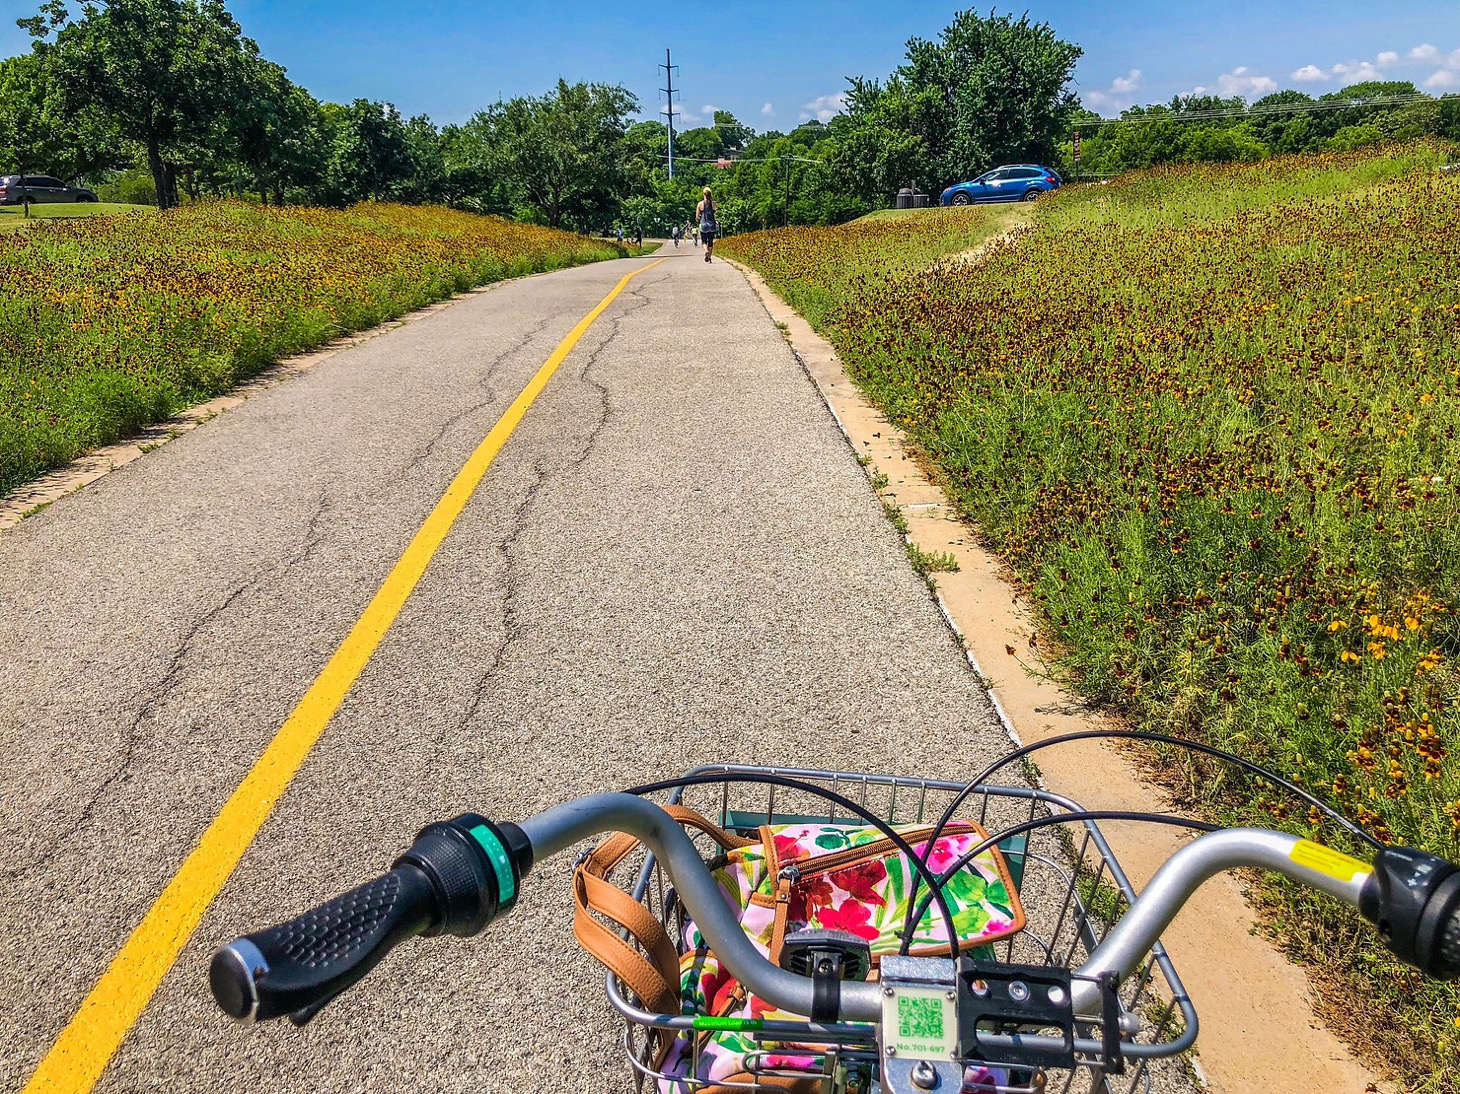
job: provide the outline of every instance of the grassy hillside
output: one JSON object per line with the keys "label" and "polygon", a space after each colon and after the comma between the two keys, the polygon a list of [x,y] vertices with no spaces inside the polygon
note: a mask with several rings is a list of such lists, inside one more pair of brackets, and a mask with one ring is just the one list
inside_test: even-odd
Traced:
{"label": "grassy hillside", "polygon": [[[1030,230],[996,246],[982,263],[943,262],[917,272],[866,273],[919,245],[833,229],[792,240],[777,232],[728,240],[724,248],[759,267],[780,292],[824,302],[811,312],[867,393],[938,465],[951,496],[1016,573],[1064,650],[1060,670],[1079,692],[1124,712],[1135,725],[1225,745],[1331,798],[1375,836],[1460,858],[1460,770],[1452,753],[1459,728],[1460,452],[1460,176],[1435,170],[1454,150],[1419,144],[1376,152],[1146,171],[1103,186],[1071,188],[1036,205]],[[1283,940],[1342,983],[1340,1026],[1418,1090],[1460,1090],[1456,1050],[1457,992],[1399,969],[1342,912],[1273,884],[1262,893]],[[1264,787],[1181,755],[1163,758],[1177,792],[1224,819],[1288,827],[1342,845],[1343,836]]]}
{"label": "grassy hillside", "polygon": [[345,211],[216,203],[170,211],[33,224],[26,230],[0,234],[0,492],[192,404],[222,392],[267,364],[489,281],[623,255],[617,246],[558,231],[437,208],[365,204]]}

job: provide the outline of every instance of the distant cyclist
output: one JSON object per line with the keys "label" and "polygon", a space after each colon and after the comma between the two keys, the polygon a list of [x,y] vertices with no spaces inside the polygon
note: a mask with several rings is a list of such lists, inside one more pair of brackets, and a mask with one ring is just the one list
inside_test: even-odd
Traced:
{"label": "distant cyclist", "polygon": [[699,236],[706,246],[705,261],[709,263],[712,259],[713,245],[718,229],[715,205],[710,187],[704,187],[703,198],[696,208],[696,215],[699,219]]}

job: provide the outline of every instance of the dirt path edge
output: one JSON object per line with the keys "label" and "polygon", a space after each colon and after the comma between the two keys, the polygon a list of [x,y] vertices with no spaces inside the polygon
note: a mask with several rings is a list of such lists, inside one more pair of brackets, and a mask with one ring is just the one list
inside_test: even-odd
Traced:
{"label": "dirt path edge", "polygon": [[[906,438],[865,400],[830,345],[748,268],[734,261],[786,337],[876,487],[882,474],[888,478],[879,495],[907,518],[910,541],[924,551],[952,554],[959,572],[934,574],[936,597],[1014,741],[1034,742],[1059,734],[1113,725],[1051,680],[1026,670],[1026,660],[1037,661],[1034,618],[1004,579],[998,559],[978,545],[937,486],[907,452]],[[1196,1064],[1197,1076],[1216,1094],[1281,1091],[1366,1092],[1399,1090],[1372,1073],[1314,1013],[1313,987],[1304,973],[1256,932],[1253,912],[1236,878],[1224,874],[1202,886],[1200,898],[1180,914],[1161,939],[1196,1008],[1200,1024]],[[1076,742],[1037,754],[1037,763],[1047,787],[1092,809],[1163,809],[1161,790],[1142,779],[1134,764],[1105,743]],[[1189,838],[1168,827],[1107,823],[1101,828],[1137,890]]]}

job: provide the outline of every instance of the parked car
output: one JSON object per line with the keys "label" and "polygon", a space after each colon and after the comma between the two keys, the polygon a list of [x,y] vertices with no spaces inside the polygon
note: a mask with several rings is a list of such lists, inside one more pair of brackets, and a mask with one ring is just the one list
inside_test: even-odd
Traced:
{"label": "parked car", "polygon": [[27,197],[31,203],[82,203],[99,201],[96,193],[86,188],[69,186],[57,178],[41,175],[0,175],[0,205],[21,204]]}
{"label": "parked car", "polygon": [[1058,188],[1062,185],[1062,179],[1052,168],[1032,164],[1000,166],[971,181],[956,184],[943,191],[939,202],[944,206],[960,206],[980,203],[1014,201],[1032,201],[1042,194]]}

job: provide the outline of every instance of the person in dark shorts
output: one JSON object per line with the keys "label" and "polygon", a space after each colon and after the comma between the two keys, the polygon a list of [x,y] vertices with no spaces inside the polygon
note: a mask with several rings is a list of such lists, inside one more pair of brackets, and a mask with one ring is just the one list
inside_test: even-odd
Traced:
{"label": "person in dark shorts", "polygon": [[705,261],[709,263],[712,259],[713,246],[718,229],[715,205],[710,187],[704,187],[703,198],[696,208],[696,215],[699,219],[699,235],[706,247]]}

